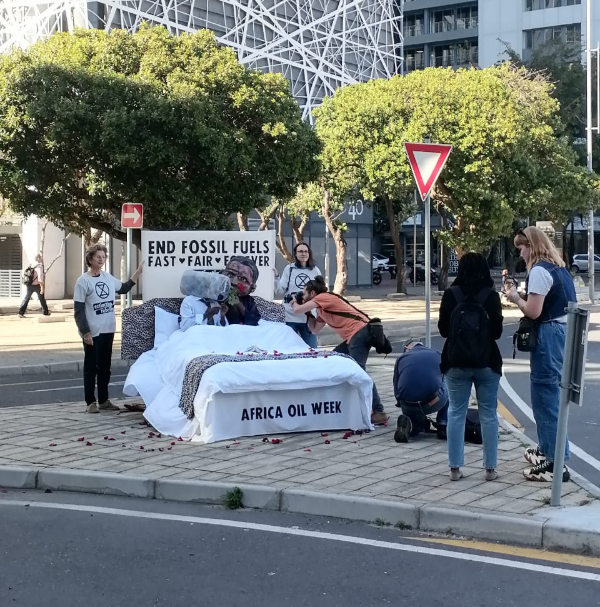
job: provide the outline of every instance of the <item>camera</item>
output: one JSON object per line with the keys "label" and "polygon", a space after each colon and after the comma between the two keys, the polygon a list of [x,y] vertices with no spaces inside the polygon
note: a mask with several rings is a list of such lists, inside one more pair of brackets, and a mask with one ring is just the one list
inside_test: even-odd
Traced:
{"label": "camera", "polygon": [[295,300],[298,305],[302,305],[303,303],[303,292],[298,292],[294,294],[294,296]]}

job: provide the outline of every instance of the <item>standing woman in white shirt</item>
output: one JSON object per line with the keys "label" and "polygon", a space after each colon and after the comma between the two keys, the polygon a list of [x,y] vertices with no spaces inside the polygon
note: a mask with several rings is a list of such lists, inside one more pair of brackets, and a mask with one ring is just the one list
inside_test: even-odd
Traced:
{"label": "standing woman in white shirt", "polygon": [[310,247],[304,241],[296,244],[293,250],[294,261],[287,266],[280,277],[275,273],[275,294],[283,297],[286,324],[292,328],[310,347],[317,348],[318,343],[317,336],[311,333],[308,327],[308,318],[306,314],[295,314],[291,307],[291,302],[297,293],[302,294],[308,282],[321,274],[320,270],[315,264]]}
{"label": "standing woman in white shirt", "polygon": [[[111,403],[108,392],[111,373],[112,349],[116,324],[114,305],[116,294],[126,294],[131,290],[142,271],[143,261],[130,279],[124,283],[102,269],[106,260],[107,248],[100,243],[86,249],[85,260],[89,270],[77,280],[74,291],[74,311],[75,321],[84,346],[84,368],[83,373],[86,413],[97,413],[101,410],[118,411],[119,407]],[[96,379],[98,388],[98,406],[95,397]]]}

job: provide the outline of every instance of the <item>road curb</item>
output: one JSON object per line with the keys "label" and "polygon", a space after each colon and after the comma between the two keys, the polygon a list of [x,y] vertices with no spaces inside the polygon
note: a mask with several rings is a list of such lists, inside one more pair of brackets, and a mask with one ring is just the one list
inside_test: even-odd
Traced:
{"label": "road curb", "polygon": [[[5,377],[13,377],[34,375],[79,372],[83,372],[83,359],[76,361],[65,361],[45,364],[17,365],[0,367],[0,378]],[[131,362],[116,357],[112,359],[112,369],[126,368],[130,366]]]}
{"label": "road curb", "polygon": [[45,468],[0,466],[0,489],[31,489],[128,496],[169,501],[224,505],[225,495],[237,486],[241,489],[243,507],[247,508],[279,511],[312,516],[322,516],[394,526],[398,528],[465,536],[478,539],[549,548],[567,548],[584,551],[600,556],[600,528],[591,530],[588,524],[577,525],[570,521],[554,520],[545,516],[532,517],[487,513],[474,510],[440,506],[420,506],[400,501],[383,500],[375,498],[255,485],[145,477],[61,468]]}

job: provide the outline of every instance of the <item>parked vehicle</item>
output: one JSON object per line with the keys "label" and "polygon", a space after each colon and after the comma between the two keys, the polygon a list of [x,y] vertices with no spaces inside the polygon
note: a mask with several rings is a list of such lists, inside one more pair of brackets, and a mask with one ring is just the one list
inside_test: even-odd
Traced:
{"label": "parked vehicle", "polygon": [[[575,273],[584,272],[584,273],[588,272],[588,254],[577,254],[573,256],[571,271]],[[594,272],[600,272],[600,255],[594,255]]]}
{"label": "parked vehicle", "polygon": [[[421,266],[416,266],[416,282],[425,282],[425,268]],[[430,283],[434,285],[438,284],[438,277],[437,272],[432,267],[430,270]],[[415,270],[411,267],[408,272],[408,276],[411,282],[411,283],[415,284]]]}
{"label": "parked vehicle", "polygon": [[384,271],[388,271],[389,258],[384,255],[380,253],[375,253],[372,257],[372,266],[374,270],[379,269]]}

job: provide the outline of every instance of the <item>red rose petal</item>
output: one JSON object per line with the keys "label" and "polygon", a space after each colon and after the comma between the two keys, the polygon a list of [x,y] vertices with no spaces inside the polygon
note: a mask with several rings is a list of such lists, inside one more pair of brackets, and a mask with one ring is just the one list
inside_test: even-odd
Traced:
{"label": "red rose petal", "polygon": [[238,445],[241,443],[238,441],[233,443],[235,444],[233,445]]}
{"label": "red rose petal", "polygon": [[121,434],[125,434],[126,432],[126,430],[125,430],[121,432]]}
{"label": "red rose petal", "polygon": [[6,489],[2,489],[1,492],[2,493],[7,493],[7,490]]}
{"label": "red rose petal", "polygon": [[163,452],[164,450],[164,448],[159,448],[159,450],[158,448],[159,452]]}
{"label": "red rose petal", "polygon": [[162,433],[161,435],[160,433],[155,436],[158,438],[162,438]]}
{"label": "red rose petal", "polygon": [[231,447],[228,445],[226,445],[225,448],[228,449]]}
{"label": "red rose petal", "polygon": [[324,441],[324,444],[330,444],[330,442],[331,441],[328,440]]}
{"label": "red rose petal", "polygon": [[49,446],[51,447],[53,447],[58,446],[54,443],[50,443]]}
{"label": "red rose petal", "polygon": [[155,433],[153,432],[149,432],[148,437],[151,438],[155,436]]}
{"label": "red rose petal", "polygon": [[262,441],[263,443],[268,442],[269,442],[269,439],[265,437],[265,438],[262,439]]}
{"label": "red rose petal", "polygon": [[117,440],[113,437],[111,437],[107,439],[109,440],[107,441],[113,441]]}
{"label": "red rose petal", "polygon": [[177,443],[174,442],[169,443],[172,445],[170,446],[173,446]]}
{"label": "red rose petal", "polygon": [[274,444],[279,444],[283,442],[282,439],[280,439],[274,438],[276,439],[272,439],[271,443]]}
{"label": "red rose petal", "polygon": [[139,446],[140,450],[144,450],[144,446],[140,446],[140,448]]}
{"label": "red rose petal", "polygon": [[311,452],[311,449],[304,449],[305,452]]}
{"label": "red rose petal", "polygon": [[322,438],[323,437],[327,437],[328,435],[328,433],[321,433]]}
{"label": "red rose petal", "polygon": [[172,450],[172,447],[169,447],[166,449],[171,450]]}
{"label": "red rose petal", "polygon": [[81,437],[77,439],[78,442],[82,442],[84,441],[84,437]]}
{"label": "red rose petal", "polygon": [[177,441],[182,442],[183,442],[183,441],[182,437],[178,437]]}
{"label": "red rose petal", "polygon": [[106,440],[108,439],[108,436],[105,436],[103,437],[105,441]]}
{"label": "red rose petal", "polygon": [[86,446],[92,446],[92,443],[88,441],[86,444]]}

